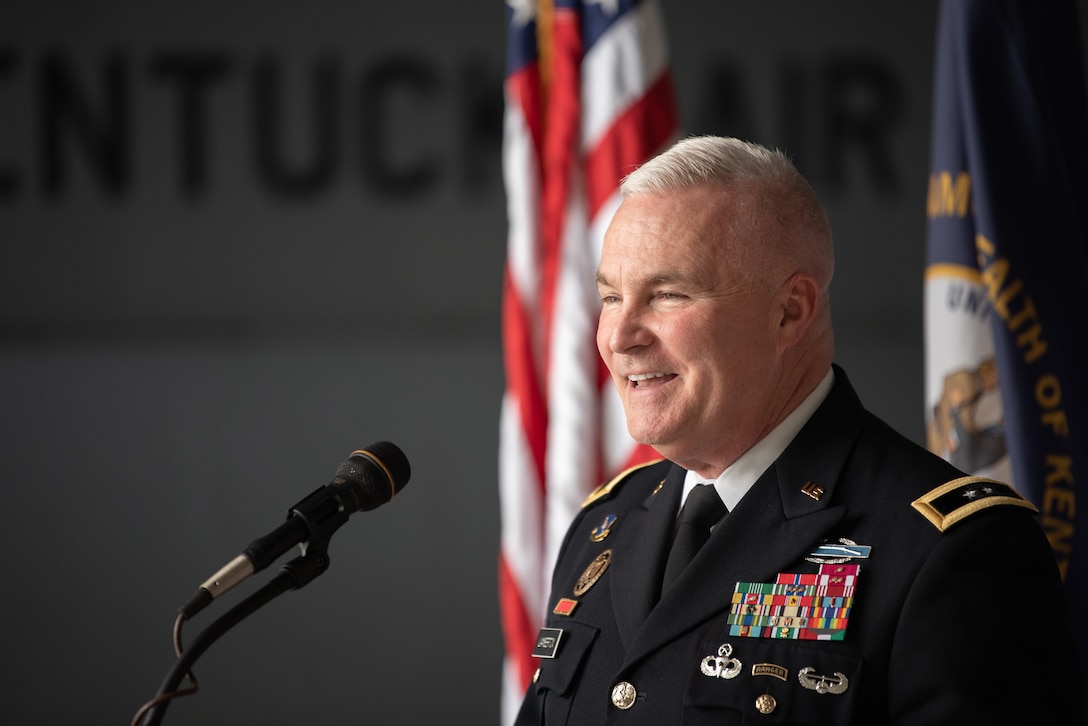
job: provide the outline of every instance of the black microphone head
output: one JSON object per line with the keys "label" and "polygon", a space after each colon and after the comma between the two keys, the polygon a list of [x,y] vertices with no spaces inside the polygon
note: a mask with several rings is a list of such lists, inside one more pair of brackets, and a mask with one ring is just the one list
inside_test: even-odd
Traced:
{"label": "black microphone head", "polygon": [[371,510],[391,500],[407,483],[411,474],[409,462],[399,447],[387,441],[378,441],[363,449],[355,451],[338,469],[332,484],[345,487],[350,494],[350,500],[340,500],[350,512]]}

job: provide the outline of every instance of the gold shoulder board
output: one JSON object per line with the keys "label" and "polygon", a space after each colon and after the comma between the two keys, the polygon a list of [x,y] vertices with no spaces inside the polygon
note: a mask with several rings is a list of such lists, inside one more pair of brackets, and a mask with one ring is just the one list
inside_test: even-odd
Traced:
{"label": "gold shoulder board", "polygon": [[610,493],[631,474],[640,469],[661,462],[662,458],[647,462],[633,466],[625,470],[606,483],[599,486],[589,494],[580,507],[584,508]]}
{"label": "gold shoulder board", "polygon": [[1016,506],[1038,512],[1037,508],[1009,485],[989,479],[969,476],[956,479],[941,485],[912,502],[912,507],[921,513],[936,527],[943,532],[962,520],[984,509],[995,506]]}

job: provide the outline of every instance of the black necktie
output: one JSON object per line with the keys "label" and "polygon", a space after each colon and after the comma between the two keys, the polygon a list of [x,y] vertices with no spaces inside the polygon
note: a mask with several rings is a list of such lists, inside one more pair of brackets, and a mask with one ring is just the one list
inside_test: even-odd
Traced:
{"label": "black necktie", "polygon": [[669,588],[683,569],[687,566],[710,536],[710,530],[728,511],[712,484],[696,485],[689,494],[681,512],[680,521],[664,572],[662,593]]}

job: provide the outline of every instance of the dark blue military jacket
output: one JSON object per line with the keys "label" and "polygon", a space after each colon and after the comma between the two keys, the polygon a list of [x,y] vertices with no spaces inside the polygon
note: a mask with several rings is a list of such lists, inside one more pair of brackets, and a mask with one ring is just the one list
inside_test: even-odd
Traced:
{"label": "dark blue military jacket", "polygon": [[[642,467],[602,487],[590,497],[567,534],[554,572],[548,619],[537,645],[541,666],[525,697],[518,725],[675,724],[969,724],[1079,723],[1081,678],[1070,635],[1069,617],[1055,562],[1030,504],[1004,485],[968,477],[895,432],[863,408],[842,370],[836,368],[836,382],[828,397],[791,444],[714,531],[709,541],[664,597],[659,588],[684,481],[684,470],[666,461]],[[814,640],[794,629],[729,630],[737,583],[775,583],[779,575],[812,575],[835,563],[859,567],[850,602],[840,610],[836,640]],[[847,559],[816,553],[821,544],[846,544],[869,555]]]}

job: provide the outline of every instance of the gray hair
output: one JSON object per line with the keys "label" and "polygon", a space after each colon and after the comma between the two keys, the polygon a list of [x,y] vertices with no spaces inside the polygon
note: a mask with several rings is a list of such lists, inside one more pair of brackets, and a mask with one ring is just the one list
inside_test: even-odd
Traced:
{"label": "gray hair", "polygon": [[720,187],[746,193],[753,202],[749,209],[748,222],[765,243],[781,252],[800,252],[800,248],[818,249],[824,256],[823,283],[829,283],[833,268],[832,235],[827,213],[812,187],[785,153],[750,142],[730,137],[698,136],[683,139],[627,176],[621,183],[620,190],[624,197],[634,194],[666,194],[696,187]]}
{"label": "gray hair", "polygon": [[623,180],[621,190],[624,194],[641,193],[663,193],[697,186],[710,185],[732,186],[739,185],[779,183],[796,183],[796,177],[800,176],[790,159],[784,154],[750,142],[728,137],[698,136],[681,140],[668,150],[647,162]]}

